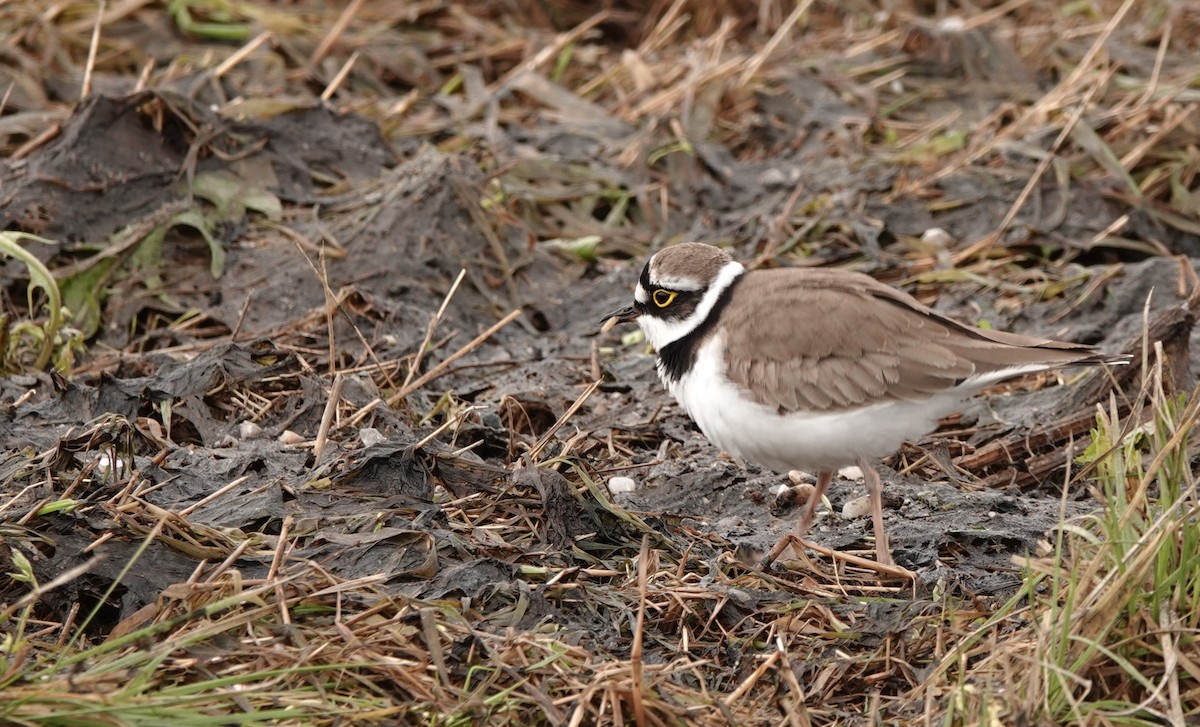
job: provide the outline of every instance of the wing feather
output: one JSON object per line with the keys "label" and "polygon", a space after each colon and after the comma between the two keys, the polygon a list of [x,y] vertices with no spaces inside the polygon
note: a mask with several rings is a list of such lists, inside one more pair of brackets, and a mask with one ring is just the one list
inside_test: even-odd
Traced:
{"label": "wing feather", "polygon": [[1095,351],[1085,346],[972,328],[934,312],[906,294],[860,274],[846,271],[792,268],[748,273],[734,291],[722,322],[727,370],[730,380],[745,388],[761,403],[781,411],[834,411],[884,401],[926,399],[956,386],[969,377],[1021,366],[1040,365],[1053,366],[1096,361]]}

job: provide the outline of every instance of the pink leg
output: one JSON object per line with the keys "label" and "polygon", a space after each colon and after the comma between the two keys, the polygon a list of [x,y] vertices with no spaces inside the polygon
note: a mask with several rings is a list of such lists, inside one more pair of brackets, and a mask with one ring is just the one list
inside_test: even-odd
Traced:
{"label": "pink leg", "polygon": [[772,549],[767,557],[765,565],[769,565],[782,555],[794,541],[805,536],[815,519],[816,510],[821,502],[833,476],[833,471],[820,471],[818,475],[814,491],[806,504],[799,520],[793,532],[782,537]]}
{"label": "pink leg", "polygon": [[863,461],[858,464],[863,473],[866,486],[871,500],[874,531],[876,543],[876,556],[877,562],[883,565],[894,565],[883,522],[882,503],[882,485],[878,472],[867,461]]}

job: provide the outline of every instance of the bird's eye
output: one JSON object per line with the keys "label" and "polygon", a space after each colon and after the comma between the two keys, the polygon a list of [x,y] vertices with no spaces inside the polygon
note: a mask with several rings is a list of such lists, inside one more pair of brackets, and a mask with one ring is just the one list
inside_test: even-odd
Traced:
{"label": "bird's eye", "polygon": [[656,306],[660,308],[666,308],[674,301],[678,293],[664,289],[656,289],[652,295],[652,299]]}

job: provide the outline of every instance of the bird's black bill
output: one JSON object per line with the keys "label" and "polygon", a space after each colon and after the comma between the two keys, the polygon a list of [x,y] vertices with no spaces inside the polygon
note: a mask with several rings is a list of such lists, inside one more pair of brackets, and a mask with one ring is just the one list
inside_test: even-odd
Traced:
{"label": "bird's black bill", "polygon": [[626,307],[613,311],[604,316],[602,320],[602,330],[606,331],[618,324],[631,322],[636,320],[640,314],[635,306],[631,305]]}

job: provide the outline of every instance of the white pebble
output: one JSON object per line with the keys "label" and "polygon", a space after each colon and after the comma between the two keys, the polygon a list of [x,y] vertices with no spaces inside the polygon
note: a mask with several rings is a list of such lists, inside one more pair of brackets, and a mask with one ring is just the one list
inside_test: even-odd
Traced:
{"label": "white pebble", "polygon": [[364,447],[369,447],[386,441],[386,436],[377,429],[372,427],[367,427],[359,430],[359,438]]}
{"label": "white pebble", "polygon": [[934,227],[924,231],[921,236],[921,240],[926,244],[940,248],[949,248],[954,242],[954,237],[948,232],[942,228]]}
{"label": "white pebble", "polygon": [[637,485],[635,480],[628,477],[619,476],[608,479],[607,485],[611,494],[619,494],[632,492],[636,490]]}
{"label": "white pebble", "polygon": [[761,184],[767,187],[778,186],[782,186],[788,183],[787,177],[782,170],[775,167],[771,167],[761,174],[760,180]]}
{"label": "white pebble", "polygon": [[847,501],[843,506],[842,513],[843,518],[848,519],[857,519],[865,516],[871,513],[872,508],[869,496],[864,496]]}
{"label": "white pebble", "polygon": [[298,444],[305,441],[303,436],[291,430],[286,430],[280,434],[279,439],[280,443],[291,445]]}
{"label": "white pebble", "polygon": [[254,422],[246,420],[241,422],[238,426],[239,437],[244,440],[252,439],[256,438],[262,434],[262,428]]}
{"label": "white pebble", "polygon": [[848,466],[838,470],[838,476],[844,479],[857,481],[861,481],[864,479],[864,475],[860,467],[854,466]]}
{"label": "white pebble", "polygon": [[967,27],[966,21],[963,17],[951,15],[940,19],[937,23],[938,30],[945,33],[959,33],[965,31]]}
{"label": "white pebble", "polygon": [[770,494],[777,497],[788,491],[790,489],[789,485],[780,484],[770,487],[769,490]]}
{"label": "white pebble", "polygon": [[98,459],[96,468],[100,475],[106,479],[114,480],[124,475],[125,463],[122,459],[112,459],[108,453],[101,453]]}

